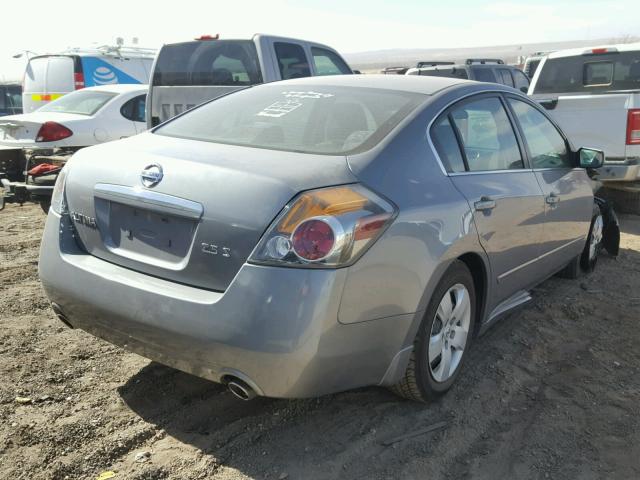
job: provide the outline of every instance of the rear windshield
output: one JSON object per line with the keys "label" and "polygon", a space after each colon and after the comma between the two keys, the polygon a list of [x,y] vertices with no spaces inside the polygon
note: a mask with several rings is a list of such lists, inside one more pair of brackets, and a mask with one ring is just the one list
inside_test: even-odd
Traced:
{"label": "rear windshield", "polygon": [[45,112],[53,112],[78,114],[90,116],[94,114],[107,103],[111,99],[118,95],[115,93],[95,91],[80,90],[68,94],[41,107],[38,111]]}
{"label": "rear windshield", "polygon": [[370,149],[382,139],[410,112],[425,100],[426,95],[386,90],[349,87],[340,87],[269,84],[243,90],[215,100],[178,117],[155,130],[156,134],[219,143],[306,153],[337,155],[356,153]]}
{"label": "rear windshield", "polygon": [[573,93],[577,92],[602,93],[624,90],[640,90],[640,51],[613,53],[547,59],[542,66],[533,93]]}
{"label": "rear windshield", "polygon": [[160,51],[153,74],[152,85],[157,86],[209,86],[213,85],[232,86],[244,86],[262,83],[262,78],[258,61],[257,51],[253,42],[249,40],[215,40],[211,41],[197,41],[168,45],[164,46]]}

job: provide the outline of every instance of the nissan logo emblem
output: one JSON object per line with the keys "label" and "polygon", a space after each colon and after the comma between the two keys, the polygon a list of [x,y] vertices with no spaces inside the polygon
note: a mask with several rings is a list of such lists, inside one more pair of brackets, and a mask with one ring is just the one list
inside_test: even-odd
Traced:
{"label": "nissan logo emblem", "polygon": [[162,167],[158,164],[152,164],[145,167],[141,174],[141,181],[143,185],[148,188],[154,187],[156,185],[162,180],[163,176],[163,171]]}

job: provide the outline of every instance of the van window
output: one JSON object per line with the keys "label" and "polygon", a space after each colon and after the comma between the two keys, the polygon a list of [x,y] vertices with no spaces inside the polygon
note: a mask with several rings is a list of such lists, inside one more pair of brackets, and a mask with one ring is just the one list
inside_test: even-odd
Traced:
{"label": "van window", "polygon": [[281,77],[284,80],[311,76],[310,68],[303,48],[299,45],[290,43],[279,42],[275,42],[274,45],[275,50]]}
{"label": "van window", "polygon": [[517,169],[525,168],[513,128],[500,99],[496,97],[489,97],[467,102],[451,110],[451,117],[460,134],[468,165],[469,171],[483,171]]}
{"label": "van window", "polygon": [[216,143],[295,152],[334,155],[344,155],[368,150],[383,139],[413,110],[428,98],[421,94],[369,88],[347,87],[334,87],[314,85],[312,89],[303,86],[281,85],[277,82],[239,91],[203,105],[158,127],[153,133],[172,137],[185,138]]}
{"label": "van window", "polygon": [[352,73],[350,69],[342,59],[335,53],[329,50],[317,47],[312,47],[311,49],[317,76],[330,75],[348,74]]}
{"label": "van window", "polygon": [[68,94],[41,107],[38,111],[45,112],[71,113],[90,116],[94,114],[108,102],[117,95],[116,93],[84,90],[79,90]]}
{"label": "van window", "polygon": [[166,45],[160,51],[153,74],[152,85],[159,86],[244,86],[262,83],[262,76],[260,70],[257,53],[254,43],[249,40],[217,40],[213,41],[197,41]]}
{"label": "van window", "polygon": [[640,51],[632,51],[630,52],[610,53],[594,55],[584,55],[571,57],[549,58],[543,64],[533,91],[534,94],[559,93],[575,93],[580,92],[593,93],[623,90],[635,90],[640,89]]}

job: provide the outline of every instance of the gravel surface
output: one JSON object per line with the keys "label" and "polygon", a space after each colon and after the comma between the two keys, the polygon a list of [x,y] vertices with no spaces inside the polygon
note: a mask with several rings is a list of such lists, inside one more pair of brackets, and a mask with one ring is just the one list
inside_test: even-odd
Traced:
{"label": "gravel surface", "polygon": [[[159,365],[78,331],[65,328],[54,317],[43,294],[37,276],[38,249],[44,218],[38,206],[8,206],[0,215],[0,479],[108,479],[280,479],[469,479],[640,479],[640,217],[622,217],[622,250],[618,260],[602,256],[595,273],[576,281],[552,278],[537,288],[528,306],[495,326],[474,344],[465,368],[451,392],[429,407],[405,401],[380,388],[368,388],[314,399],[290,401],[262,399],[242,403],[218,385]],[[426,433],[410,436],[440,422],[446,424]]]}

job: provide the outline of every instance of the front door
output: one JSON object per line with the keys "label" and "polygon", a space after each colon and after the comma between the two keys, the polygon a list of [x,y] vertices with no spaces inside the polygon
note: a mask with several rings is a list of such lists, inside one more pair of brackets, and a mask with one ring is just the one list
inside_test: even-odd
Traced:
{"label": "front door", "polygon": [[593,209],[593,202],[589,200],[593,194],[591,183],[583,168],[578,168],[575,160],[565,139],[549,119],[536,107],[521,99],[509,97],[508,102],[520,126],[531,164],[536,178],[542,189],[545,200],[545,221],[543,239],[541,246],[541,266],[550,274],[562,267],[574,257],[581,253],[584,246],[585,236],[588,231]]}

